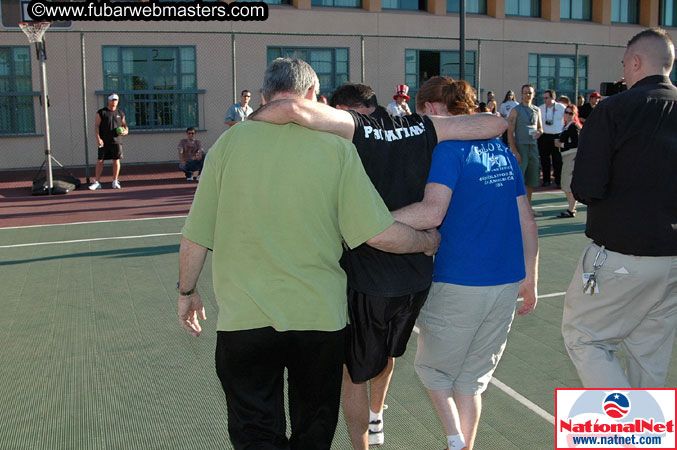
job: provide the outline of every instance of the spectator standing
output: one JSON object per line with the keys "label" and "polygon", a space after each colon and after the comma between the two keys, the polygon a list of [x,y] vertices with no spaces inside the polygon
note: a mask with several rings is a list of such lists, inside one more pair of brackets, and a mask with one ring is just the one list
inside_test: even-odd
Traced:
{"label": "spectator standing", "polygon": [[581,95],[580,94],[577,98],[577,103],[576,105],[579,110],[585,103],[585,97]]}
{"label": "spectator standing", "polygon": [[573,173],[579,138],[579,133],[581,126],[578,117],[578,111],[576,105],[570,105],[566,107],[564,115],[565,124],[562,132],[559,137],[555,140],[555,145],[561,153],[562,161],[561,188],[565,193],[568,204],[568,209],[557,216],[564,218],[576,217],[576,201],[571,191],[571,182]]}
{"label": "spectator standing", "polygon": [[565,106],[567,106],[571,104],[571,100],[568,96],[564,95],[561,95],[557,100],[557,102]]}
{"label": "spectator standing", "polygon": [[582,125],[587,119],[592,112],[594,108],[598,105],[601,98],[601,95],[597,92],[592,92],[589,96],[589,102],[582,105],[579,109],[579,119]]}
{"label": "spectator standing", "polygon": [[396,93],[393,97],[394,101],[389,104],[386,109],[389,114],[395,117],[400,117],[412,114],[407,102],[410,98],[408,95],[409,87],[403,84],[396,86]]}
{"label": "spectator standing", "polygon": [[512,108],[513,108],[519,104],[515,100],[515,95],[513,91],[509,90],[506,94],[503,101],[498,109],[500,116],[507,119]]}
{"label": "spectator standing", "polygon": [[[519,104],[515,100],[515,95],[512,90],[508,90],[505,95],[503,101],[499,107],[498,110],[499,115],[504,118],[507,119],[512,108],[513,108]],[[508,135],[507,129],[501,137],[502,141],[507,145],[509,145]]]}
{"label": "spectator standing", "polygon": [[[204,151],[200,140],[195,139],[196,131],[194,127],[189,127],[186,131],[187,137],[181,140],[178,145],[179,167],[185,174],[187,181],[199,180],[204,161]],[[195,172],[199,172],[197,176],[195,176]]]}
{"label": "spectator standing", "polygon": [[[467,141],[445,141],[436,146],[423,200],[393,212],[394,216],[415,228],[441,227],[442,241],[434,262],[433,285],[417,321],[420,330],[415,368],[430,396],[447,435],[448,446],[452,449],[473,448],[481,411],[481,398],[502,355],[514,314],[518,293],[525,298],[518,315],[527,314],[535,308],[537,300],[538,234],[516,159],[499,139]],[[452,81],[445,85],[439,96],[427,96],[423,89],[417,93],[417,105],[424,103],[428,114],[468,115],[474,110],[475,93],[466,81]]]}
{"label": "spectator standing", "polygon": [[243,90],[240,98],[240,102],[232,105],[228,110],[226,114],[225,120],[225,124],[231,127],[237,123],[244,121],[247,117],[253,113],[253,109],[249,105],[251,98],[251,92],[248,90]]}
{"label": "spectator standing", "polygon": [[[677,147],[675,137],[677,126],[677,90],[669,78],[675,55],[674,42],[665,30],[653,28],[640,32],[629,41],[622,61],[628,90],[605,99],[588,119],[581,132],[572,183],[572,191],[578,200],[588,205],[586,234],[592,241],[584,251],[565,297],[562,329],[565,345],[585,388],[623,389],[636,388],[647,389],[664,387],[670,364],[677,321],[677,186]],[[625,370],[616,355],[620,350],[625,354]]]}
{"label": "spectator standing", "polygon": [[[420,232],[395,222],[364,171],[354,146],[349,141],[292,124],[281,126],[249,120],[226,133],[213,145],[182,233],[178,309],[179,323],[194,336],[201,334],[199,319],[205,319],[204,308],[196,286],[209,248],[213,250],[214,291],[219,308],[217,327],[216,369],[227,399],[229,435],[235,449],[330,449],[338,417],[347,313],[345,292],[346,277],[339,264],[344,242],[352,249],[365,242],[382,250],[410,254],[425,251],[432,255],[440,242],[436,231]],[[285,98],[304,98],[315,101],[320,82],[309,64],[297,59],[279,58],[273,61],[264,74],[264,101]],[[286,438],[284,386],[286,368],[292,437]]]}
{"label": "spectator standing", "polygon": [[542,122],[543,120],[543,133],[538,140],[538,147],[543,179],[543,186],[549,186],[552,184],[551,179],[551,167],[554,174],[554,181],[558,188],[561,186],[562,159],[559,149],[554,145],[554,140],[559,136],[562,131],[564,123],[564,116],[565,106],[555,101],[556,95],[555,90],[545,89],[543,96],[544,103],[539,106]]}
{"label": "spectator standing", "polygon": [[488,91],[487,96],[487,100],[486,104],[488,111],[492,113],[493,114],[497,114],[498,112],[498,106],[493,91]]}
{"label": "spectator standing", "polygon": [[[529,202],[531,205],[533,189],[538,186],[540,171],[537,141],[543,132],[540,109],[532,104],[535,93],[533,85],[527,84],[521,87],[521,96],[522,102],[513,108],[508,117],[509,126],[507,131],[510,149],[518,160],[523,175]],[[542,216],[541,212],[533,211],[534,216]]]}
{"label": "spectator standing", "polygon": [[118,179],[121,167],[120,161],[123,156],[121,140],[121,136],[127,135],[129,131],[126,121],[124,112],[118,109],[119,96],[114,92],[107,97],[107,107],[97,110],[94,127],[98,148],[97,164],[95,170],[95,178],[88,188],[91,190],[95,190],[103,188],[100,182],[103,169],[104,160],[113,160],[113,174],[112,189],[120,189],[121,186]]}

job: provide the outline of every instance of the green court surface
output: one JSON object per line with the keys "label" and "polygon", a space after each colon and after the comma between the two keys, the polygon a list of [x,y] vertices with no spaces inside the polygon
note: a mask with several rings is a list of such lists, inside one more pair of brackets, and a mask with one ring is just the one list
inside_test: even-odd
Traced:
{"label": "green court surface", "polygon": [[[177,322],[175,285],[178,275],[178,247],[183,218],[160,219],[0,229],[0,269],[3,282],[0,321],[0,449],[229,449],[224,397],[213,369],[216,309],[211,283],[211,260],[198,283],[208,312],[202,336],[193,339]],[[555,448],[555,389],[581,387],[564,348],[560,332],[563,297],[580,255],[588,240],[584,237],[585,207],[574,220],[554,217],[567,206],[562,193],[545,193],[534,196],[534,206],[545,214],[537,219],[540,235],[540,260],[539,305],[533,314],[515,319],[506,351],[485,396],[476,449],[504,449],[541,450]],[[382,449],[443,449],[445,436],[425,392],[412,368],[417,343],[414,333],[406,354],[397,362],[385,413],[386,442]],[[344,423],[340,418],[333,449],[351,448]],[[673,360],[667,387],[677,387],[677,371]]]}

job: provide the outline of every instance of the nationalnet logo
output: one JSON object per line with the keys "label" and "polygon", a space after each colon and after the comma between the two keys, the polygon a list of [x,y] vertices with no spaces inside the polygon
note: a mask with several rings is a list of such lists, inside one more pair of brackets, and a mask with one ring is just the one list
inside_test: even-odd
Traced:
{"label": "nationalnet logo", "polygon": [[556,389],[556,429],[557,449],[585,448],[590,449],[626,449],[630,448],[653,449],[675,448],[675,415],[676,389],[654,389],[650,390],[632,389],[627,390],[581,389]]}

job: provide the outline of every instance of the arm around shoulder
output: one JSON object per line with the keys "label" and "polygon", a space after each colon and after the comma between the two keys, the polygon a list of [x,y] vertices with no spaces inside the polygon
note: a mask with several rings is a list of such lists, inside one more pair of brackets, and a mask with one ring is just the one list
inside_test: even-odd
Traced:
{"label": "arm around shoulder", "polygon": [[438,138],[438,142],[449,140],[466,140],[489,139],[499,136],[507,129],[508,125],[505,119],[494,115],[486,114],[472,114],[474,115],[454,116],[428,116],[434,125]]}
{"label": "arm around shoulder", "polygon": [[277,124],[295,123],[314,130],[328,132],[350,140],[352,139],[355,129],[355,125],[352,115],[346,111],[339,110],[326,105],[302,98],[289,98],[273,101],[268,103],[251,115],[248,119]]}

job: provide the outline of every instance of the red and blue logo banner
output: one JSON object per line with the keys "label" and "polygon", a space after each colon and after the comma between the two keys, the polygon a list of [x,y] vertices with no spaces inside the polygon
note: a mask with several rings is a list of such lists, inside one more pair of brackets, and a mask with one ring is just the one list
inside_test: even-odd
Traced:
{"label": "red and blue logo banner", "polygon": [[676,389],[556,389],[556,449],[580,448],[585,449],[654,449],[675,448],[675,415]]}

